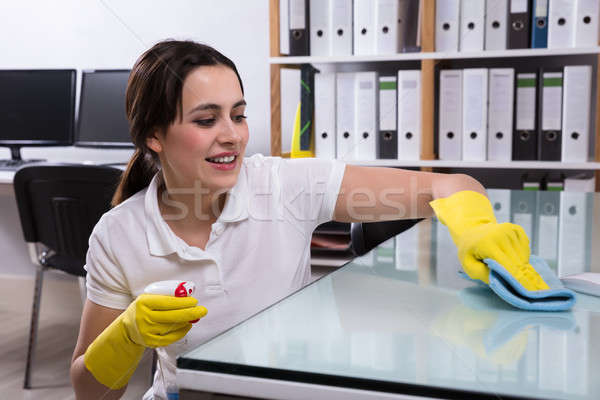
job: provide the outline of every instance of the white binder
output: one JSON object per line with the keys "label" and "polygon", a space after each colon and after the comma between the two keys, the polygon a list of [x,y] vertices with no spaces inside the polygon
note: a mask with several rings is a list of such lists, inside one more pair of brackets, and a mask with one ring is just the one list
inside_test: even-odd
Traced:
{"label": "white binder", "polygon": [[279,37],[280,53],[283,55],[289,55],[290,50],[289,41],[289,31],[290,27],[289,22],[289,0],[279,0]]}
{"label": "white binder", "polygon": [[397,53],[401,50],[399,47],[399,5],[398,0],[377,0],[376,9],[376,20],[375,24],[376,30],[376,54],[393,54]]}
{"label": "white binder", "polygon": [[484,35],[485,29],[484,25],[485,17],[485,0],[461,0],[460,21],[459,46],[460,51],[482,51],[484,48]]}
{"label": "white binder", "polygon": [[597,46],[599,38],[598,33],[599,26],[598,23],[598,19],[600,16],[600,0],[577,0],[577,14],[575,30],[575,47],[590,47]]}
{"label": "white binder", "polygon": [[419,226],[415,226],[396,237],[394,253],[395,257],[395,269],[399,271],[418,271],[419,267],[418,257],[419,253]]}
{"label": "white binder", "polygon": [[485,29],[485,50],[505,50],[507,47],[507,34],[508,0],[490,0],[486,2]]}
{"label": "white binder", "polygon": [[462,150],[463,160],[472,161],[484,161],[486,157],[487,131],[487,109],[488,87],[488,70],[484,68],[463,69],[463,108],[462,106],[463,127]]}
{"label": "white binder", "polygon": [[421,70],[398,70],[398,160],[419,160],[421,151]]}
{"label": "white binder", "polygon": [[550,268],[556,271],[557,263],[557,253],[559,234],[559,220],[560,198],[560,192],[554,191],[543,190],[537,192],[537,220],[535,225],[537,230],[535,246],[532,248],[532,252],[545,260]]}
{"label": "white binder", "polygon": [[329,25],[330,29],[329,36],[331,39],[330,55],[335,56],[341,56],[352,55],[353,47],[352,37],[353,14],[352,0],[328,0],[330,5],[330,21]]}
{"label": "white binder", "polygon": [[558,257],[558,268],[557,275],[560,277],[573,274],[581,273],[586,271],[586,262],[589,258],[586,257],[586,252],[592,251],[586,245],[586,233],[588,230],[588,224],[593,223],[593,218],[591,206],[589,202],[587,193],[562,191],[560,195],[559,230]]}
{"label": "white binder", "polygon": [[510,222],[511,210],[511,195],[510,190],[506,189],[487,189],[486,191],[490,202],[492,206],[497,222],[500,223]]}
{"label": "white binder", "polygon": [[310,55],[311,56],[329,56],[331,45],[331,39],[329,23],[330,23],[329,10],[330,9],[328,0],[310,0],[309,7]]}
{"label": "white binder", "polygon": [[581,66],[567,66],[564,68],[563,87],[563,95],[562,112],[563,116],[562,125],[562,141],[561,146],[562,150],[561,159],[566,162],[583,162],[588,160],[590,126],[589,126],[591,102],[592,68],[589,64]]}
{"label": "white binder", "polygon": [[371,55],[376,54],[376,36],[375,32],[376,0],[354,0],[354,26],[353,30],[354,34],[354,49],[353,54],[358,55]]}
{"label": "white binder", "polygon": [[488,148],[487,159],[495,161],[512,161],[512,141],[514,98],[514,83],[515,71],[511,68],[494,68],[489,70],[489,97],[488,120]]}
{"label": "white binder", "polygon": [[337,73],[336,78],[336,158],[343,160],[354,160],[354,130],[355,98],[354,89],[355,91],[355,73],[348,72]]}
{"label": "white binder", "polygon": [[372,160],[376,159],[377,111],[377,91],[378,77],[376,72],[357,72],[355,76],[355,139],[355,157],[359,160]]}
{"label": "white binder", "polygon": [[436,2],[436,15],[435,38],[435,50],[438,52],[457,52],[459,47],[459,35],[460,13],[460,0],[445,0]]}
{"label": "white binder", "polygon": [[315,154],[317,158],[334,159],[336,155],[335,114],[336,116],[335,101],[336,93],[335,89],[336,77],[335,73],[320,73],[315,74],[314,99],[315,111],[314,115],[315,125]]}
{"label": "white binder", "polygon": [[439,99],[439,124],[438,128],[439,142],[439,160],[462,160],[462,70],[457,69],[455,70],[444,70],[440,71]]}
{"label": "white binder", "polygon": [[575,32],[577,4],[576,0],[549,0],[548,23],[548,48],[567,48],[575,46]]}

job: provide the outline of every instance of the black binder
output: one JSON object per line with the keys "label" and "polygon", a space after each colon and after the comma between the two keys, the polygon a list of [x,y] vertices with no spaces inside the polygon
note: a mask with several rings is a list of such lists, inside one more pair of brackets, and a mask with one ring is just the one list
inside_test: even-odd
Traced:
{"label": "black binder", "polygon": [[[289,34],[290,56],[306,56],[310,55],[309,34],[309,0],[289,0],[290,26]],[[294,21],[299,22],[295,25]],[[302,20],[302,14],[304,18]]]}
{"label": "black binder", "polygon": [[[537,160],[538,138],[537,125],[538,127],[538,112],[537,114],[538,92],[537,87],[539,86],[536,73],[524,72],[516,73],[515,108],[512,156],[512,160]],[[522,128],[519,124],[519,115],[526,112],[529,118],[533,118],[533,127]],[[531,94],[530,89],[533,89],[535,98],[532,105],[533,109],[533,114],[530,113],[529,102],[523,107],[523,99],[521,96],[527,97]],[[528,91],[526,94],[522,91]]]}
{"label": "black binder", "polygon": [[379,131],[377,139],[377,159],[397,159],[398,155],[398,140],[397,131],[383,130]]}
{"label": "black binder", "polygon": [[[561,161],[562,126],[562,98],[563,76],[562,69],[551,69],[547,70],[541,69],[539,73],[538,92],[538,156],[539,160],[550,161]],[[550,121],[545,121],[545,117],[550,118]],[[550,108],[545,109],[544,104]],[[543,100],[546,95],[547,99]]]}
{"label": "black binder", "polygon": [[303,64],[301,67],[301,73],[300,96],[301,101],[300,114],[300,125],[301,129],[305,129],[300,133],[300,151],[310,151],[314,141],[313,137],[314,113],[314,92],[315,82],[314,75],[318,70],[310,64]]}
{"label": "black binder", "polygon": [[401,1],[399,4],[400,9],[399,14],[400,14],[399,23],[399,47],[402,52],[417,52],[421,51],[421,47],[418,38],[420,14],[420,1]]}
{"label": "black binder", "polygon": [[[508,49],[512,49],[529,48],[529,44],[531,35],[530,31],[531,11],[531,5],[529,1],[525,2],[517,0],[510,0],[509,8],[508,23]],[[524,2],[527,8],[524,10],[515,6],[522,5]]]}

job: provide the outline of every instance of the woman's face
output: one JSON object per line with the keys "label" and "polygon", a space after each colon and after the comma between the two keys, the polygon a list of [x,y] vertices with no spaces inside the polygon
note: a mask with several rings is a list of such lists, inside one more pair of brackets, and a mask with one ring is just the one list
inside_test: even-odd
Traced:
{"label": "woman's face", "polygon": [[179,188],[208,188],[211,192],[222,189],[226,190],[234,186],[237,180],[249,135],[248,128],[244,113],[246,105],[236,73],[224,65],[197,67],[188,74],[183,83],[181,100],[182,104],[180,114],[168,128],[166,134],[158,133],[147,141],[147,145],[159,155],[167,184]]}

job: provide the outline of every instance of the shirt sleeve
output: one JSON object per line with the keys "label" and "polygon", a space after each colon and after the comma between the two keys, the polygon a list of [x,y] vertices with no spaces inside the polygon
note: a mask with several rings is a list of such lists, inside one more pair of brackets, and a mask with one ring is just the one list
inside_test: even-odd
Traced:
{"label": "shirt sleeve", "polygon": [[286,215],[295,223],[305,226],[310,234],[318,225],[332,220],[346,165],[341,160],[334,160],[310,158],[302,158],[300,159],[283,159],[279,171],[279,176],[281,184],[281,198]]}
{"label": "shirt sleeve", "polygon": [[118,309],[125,309],[131,303],[132,299],[126,280],[121,267],[114,257],[111,251],[107,226],[108,222],[107,218],[102,217],[94,229],[89,241],[89,247],[86,258],[86,264],[84,268],[87,272],[86,278],[87,298],[91,301],[102,306]]}

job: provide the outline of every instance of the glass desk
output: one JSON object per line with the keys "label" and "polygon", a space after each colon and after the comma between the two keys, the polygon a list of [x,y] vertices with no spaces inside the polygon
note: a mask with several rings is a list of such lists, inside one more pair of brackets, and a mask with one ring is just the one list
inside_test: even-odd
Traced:
{"label": "glass desk", "polygon": [[[194,398],[194,391],[210,392],[261,398],[292,399],[368,399],[465,398],[586,399],[600,399],[600,298],[579,294],[574,309],[568,312],[536,312],[520,311],[503,302],[488,289],[463,279],[457,273],[460,266],[448,230],[435,219],[428,219],[272,306],[178,358],[177,378],[182,399]],[[489,190],[499,222],[513,221],[522,225],[531,239],[534,252],[546,259],[559,276],[579,272],[600,271],[600,195],[590,193],[540,192]]]}

